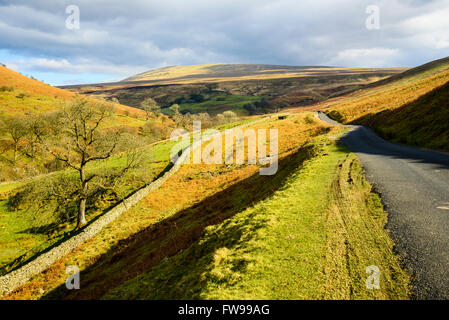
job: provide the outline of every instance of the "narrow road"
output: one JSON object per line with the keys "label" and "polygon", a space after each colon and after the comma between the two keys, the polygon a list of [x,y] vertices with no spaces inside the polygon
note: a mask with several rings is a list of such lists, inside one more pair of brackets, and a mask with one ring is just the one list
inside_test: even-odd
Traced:
{"label": "narrow road", "polygon": [[[348,126],[352,129],[341,138],[340,142],[357,155],[365,167],[367,180],[374,185],[375,189],[380,193],[389,215],[387,226],[395,243],[397,252],[402,257],[406,267],[414,273],[415,299],[449,299],[449,154],[408,147],[387,142],[379,137],[368,128],[360,126]],[[318,112],[318,116],[321,120],[334,125],[338,124],[322,112]]]}

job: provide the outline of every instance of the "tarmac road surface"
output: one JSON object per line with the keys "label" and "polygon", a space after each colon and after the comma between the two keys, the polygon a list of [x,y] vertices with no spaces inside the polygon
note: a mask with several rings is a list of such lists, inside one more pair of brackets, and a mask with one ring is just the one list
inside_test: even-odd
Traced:
{"label": "tarmac road surface", "polygon": [[[347,126],[352,129],[341,138],[340,142],[357,155],[363,164],[367,180],[374,185],[376,191],[380,193],[389,215],[387,226],[395,243],[397,252],[403,259],[406,268],[412,271],[414,275],[414,298],[421,299],[449,299],[449,154],[409,147],[391,143],[382,139],[369,129],[362,126]],[[321,120],[334,125],[339,125],[322,112],[318,112],[318,116]]]}

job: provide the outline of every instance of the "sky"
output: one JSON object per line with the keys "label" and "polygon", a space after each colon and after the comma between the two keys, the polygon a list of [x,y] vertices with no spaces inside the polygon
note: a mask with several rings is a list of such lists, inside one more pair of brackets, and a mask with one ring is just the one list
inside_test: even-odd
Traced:
{"label": "sky", "polygon": [[[138,73],[165,66],[219,63],[249,63],[306,66],[379,67],[412,67],[449,55],[449,0],[281,0],[275,1],[255,0],[87,0],[0,0],[0,62],[17,71],[53,85],[60,85],[117,81]],[[79,20],[75,18],[79,9]]]}

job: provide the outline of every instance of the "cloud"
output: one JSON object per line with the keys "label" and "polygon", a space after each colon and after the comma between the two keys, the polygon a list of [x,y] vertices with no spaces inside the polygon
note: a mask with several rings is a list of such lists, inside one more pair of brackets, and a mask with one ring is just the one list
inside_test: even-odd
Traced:
{"label": "cloud", "polygon": [[415,47],[423,47],[433,49],[440,49],[449,48],[449,32],[448,34],[449,26],[449,7],[447,8],[441,8],[437,11],[409,18],[399,24],[398,28],[403,34],[407,35],[407,38],[413,40],[412,45]]}
{"label": "cloud", "polygon": [[[449,40],[448,31],[449,0],[420,1],[416,0],[301,0],[282,0],[278,1],[258,0],[200,0],[192,1],[176,0],[156,1],[138,0],[127,2],[116,0],[73,0],[69,2],[80,7],[80,30],[70,30],[65,27],[67,0],[10,1],[0,0],[0,48],[9,51],[7,63],[16,65],[21,71],[28,72],[72,74],[74,79],[82,79],[84,74],[103,74],[105,78],[120,78],[161,66],[212,63],[256,63],[302,65],[334,65],[379,67],[388,66],[414,66],[436,58],[449,55]],[[373,4],[380,6],[381,30],[366,30],[366,7]],[[11,54],[18,57],[11,60]],[[89,82],[89,77],[82,82]]]}
{"label": "cloud", "polygon": [[57,72],[75,74],[86,73],[90,72],[125,76],[130,72],[138,72],[140,68],[132,65],[117,65],[96,63],[87,59],[81,59],[75,63],[71,63],[66,59],[57,59],[37,58],[39,59],[17,60],[14,64],[17,69],[23,69],[44,72]]}
{"label": "cloud", "polygon": [[330,64],[338,66],[349,67],[393,67],[397,65],[397,59],[400,55],[400,51],[398,49],[380,48],[368,48],[364,49],[349,49],[338,52],[336,56],[332,60],[331,58]]}

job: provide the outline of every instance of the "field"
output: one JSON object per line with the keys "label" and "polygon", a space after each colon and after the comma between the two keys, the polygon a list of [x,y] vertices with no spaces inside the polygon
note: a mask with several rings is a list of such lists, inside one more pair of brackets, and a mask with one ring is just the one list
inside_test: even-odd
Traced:
{"label": "field", "polygon": [[[53,157],[43,152],[37,152],[32,145],[35,138],[31,133],[30,124],[39,117],[61,109],[80,97],[71,92],[50,86],[37,80],[26,77],[21,74],[0,65],[0,178],[0,182],[24,179],[54,171],[56,164]],[[109,102],[113,110],[112,114],[101,123],[100,129],[123,130],[130,132],[138,132],[147,122],[145,111],[131,107]],[[166,116],[156,116],[151,114],[148,120],[154,123],[155,127],[169,126],[175,123]],[[108,102],[85,97],[95,108]],[[8,128],[7,122],[11,120],[15,122],[16,129]],[[12,134],[19,137],[15,144]],[[29,130],[23,134],[22,130]]]}
{"label": "field", "polygon": [[373,120],[371,126],[375,128],[383,137],[398,143],[423,147],[431,149],[449,151],[449,131],[446,126],[449,122],[449,79],[448,82],[413,101],[400,107],[381,114]]}
{"label": "field", "polygon": [[[40,195],[36,193],[36,198],[22,200],[22,210],[15,210],[9,205],[11,200],[17,192],[30,192],[39,193],[40,189],[45,192],[45,187],[50,187],[54,182],[57,186],[59,181],[64,181],[68,185],[78,183],[78,173],[69,169],[14,182],[0,184],[0,228],[5,230],[0,237],[0,275],[8,272],[20,266],[40,253],[46,251],[54,245],[74,235],[75,219],[62,219],[57,215],[55,206],[47,206],[38,210],[33,204]],[[112,192],[104,195],[95,203],[91,204],[87,222],[93,222],[106,211],[133,192],[145,186],[171,167],[169,160],[171,150],[177,143],[173,141],[163,141],[152,145],[142,147],[135,151],[139,160],[138,165],[129,173],[122,177],[119,182],[115,184]],[[87,169],[88,174],[96,174],[100,175],[104,172],[112,172],[117,171],[126,166],[130,154],[123,153],[114,156],[108,160],[90,165]],[[254,119],[247,119],[217,126],[216,129],[223,130],[252,121]]]}
{"label": "field", "polygon": [[[50,175],[44,175],[35,179],[29,179],[22,182],[6,183],[0,186],[0,227],[3,231],[0,236],[0,275],[8,272],[61,241],[73,235],[76,221],[72,219],[62,219],[57,215],[53,206],[47,206],[40,210],[26,200],[21,211],[9,208],[8,201],[14,194],[23,190],[39,190],[41,185],[45,186],[63,179],[72,184],[77,184],[77,172],[69,169],[56,172]],[[169,150],[174,146],[174,142],[168,142],[139,150],[142,156],[141,165],[119,185],[115,186],[114,191],[120,198],[109,195],[102,198],[101,203],[92,204],[87,218],[89,223],[94,221],[106,210],[112,205],[153,180],[157,176],[169,165]],[[125,166],[127,159],[126,155],[117,155],[108,161],[90,166],[87,172],[99,174],[103,172],[112,172]],[[29,199],[33,202],[38,200]]]}
{"label": "field", "polygon": [[[207,100],[203,102],[199,103],[185,103],[180,105],[180,112],[188,112],[193,114],[198,113],[206,112],[212,115],[216,115],[225,111],[231,111],[235,112],[238,116],[244,116],[248,114],[243,107],[245,104],[250,103],[256,101],[260,101],[261,97],[251,96],[230,95],[226,95],[216,94],[211,96],[206,94],[205,97]],[[167,109],[162,109],[163,113],[170,114],[171,110]]]}

